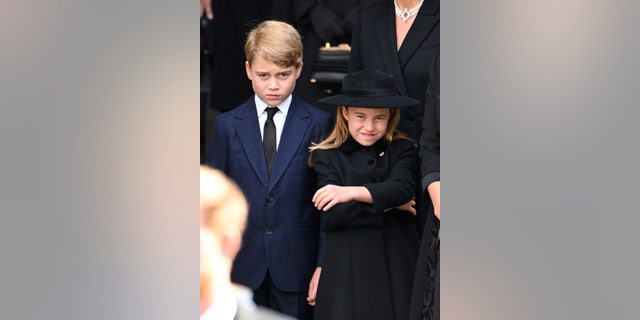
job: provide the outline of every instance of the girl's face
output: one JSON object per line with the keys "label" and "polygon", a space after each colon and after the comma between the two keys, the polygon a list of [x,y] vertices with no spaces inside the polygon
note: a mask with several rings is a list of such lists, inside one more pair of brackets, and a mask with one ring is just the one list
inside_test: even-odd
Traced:
{"label": "girl's face", "polygon": [[360,144],[364,146],[371,146],[385,135],[389,121],[390,115],[390,108],[379,108],[341,107],[343,115],[347,122],[349,131],[352,137]]}

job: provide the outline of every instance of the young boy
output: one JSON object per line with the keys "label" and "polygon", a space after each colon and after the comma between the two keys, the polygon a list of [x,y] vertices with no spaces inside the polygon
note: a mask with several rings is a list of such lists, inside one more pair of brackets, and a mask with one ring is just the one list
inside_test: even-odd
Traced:
{"label": "young boy", "polygon": [[332,119],[330,115],[309,105],[293,95],[296,80],[300,75],[302,67],[302,43],[296,30],[288,24],[275,21],[264,21],[249,33],[245,46],[247,76],[251,81],[255,95],[243,104],[228,112],[218,116],[215,121],[209,151],[208,164],[226,173],[240,186],[249,203],[249,211],[247,227],[242,240],[243,245],[235,260],[232,271],[232,281],[253,289],[255,302],[300,319],[311,319],[313,315],[307,299],[312,303],[315,299],[315,290],[319,276],[323,250],[323,238],[320,231],[321,217],[311,201],[316,185],[315,172],[306,165],[311,142],[318,142],[325,138],[332,126]]}

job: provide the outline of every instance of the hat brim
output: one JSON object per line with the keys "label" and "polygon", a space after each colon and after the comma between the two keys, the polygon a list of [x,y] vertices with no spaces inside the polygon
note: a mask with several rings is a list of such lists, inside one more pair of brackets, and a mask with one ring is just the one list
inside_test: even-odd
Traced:
{"label": "hat brim", "polygon": [[396,95],[388,96],[356,96],[344,94],[340,94],[338,95],[332,96],[320,99],[317,101],[324,103],[337,106],[372,108],[408,107],[419,104],[419,100],[408,97]]}

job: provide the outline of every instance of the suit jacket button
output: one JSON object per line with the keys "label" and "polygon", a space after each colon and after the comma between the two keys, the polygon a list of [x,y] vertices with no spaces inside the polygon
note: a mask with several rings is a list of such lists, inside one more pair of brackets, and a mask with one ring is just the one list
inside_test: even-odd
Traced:
{"label": "suit jacket button", "polygon": [[266,229],[266,234],[269,235],[270,235],[274,232],[269,228]]}
{"label": "suit jacket button", "polygon": [[266,197],[266,200],[270,202],[274,201],[275,197],[274,195],[270,194]]}

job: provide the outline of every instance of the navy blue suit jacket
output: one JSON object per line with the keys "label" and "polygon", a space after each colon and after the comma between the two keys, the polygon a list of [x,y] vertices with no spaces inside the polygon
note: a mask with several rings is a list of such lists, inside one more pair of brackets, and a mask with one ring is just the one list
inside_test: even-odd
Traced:
{"label": "navy blue suit jacket", "polygon": [[324,248],[324,237],[320,230],[322,216],[313,206],[312,197],[316,190],[316,174],[307,164],[311,142],[319,142],[326,137],[332,127],[333,121],[330,115],[305,103],[294,95],[285,122],[278,147],[271,177],[268,175],[254,97],[232,110],[217,116],[214,124],[208,160],[208,164],[225,172],[240,186],[249,203],[249,215],[241,249],[235,259],[232,271],[232,281],[255,289],[261,284],[268,269],[273,282],[282,291],[306,291],[315,267],[321,265]]}

